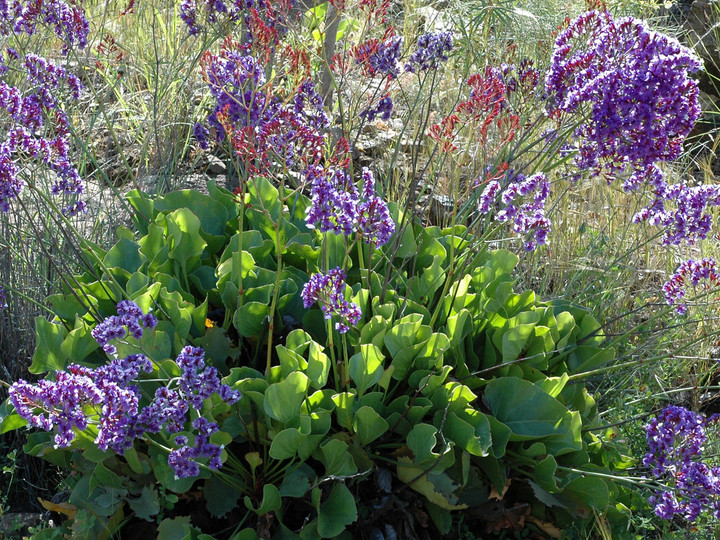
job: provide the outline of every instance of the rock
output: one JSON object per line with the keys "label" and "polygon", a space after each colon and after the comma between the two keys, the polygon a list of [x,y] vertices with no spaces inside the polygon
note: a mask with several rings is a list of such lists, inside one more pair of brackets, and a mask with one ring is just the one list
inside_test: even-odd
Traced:
{"label": "rock", "polygon": [[208,162],[207,166],[206,171],[208,175],[213,176],[223,175],[227,174],[227,168],[224,162],[216,156],[210,154],[207,158]]}
{"label": "rock", "polygon": [[43,514],[38,513],[20,512],[6,512],[0,520],[0,538],[12,538],[20,536],[30,527],[36,526],[44,521]]}

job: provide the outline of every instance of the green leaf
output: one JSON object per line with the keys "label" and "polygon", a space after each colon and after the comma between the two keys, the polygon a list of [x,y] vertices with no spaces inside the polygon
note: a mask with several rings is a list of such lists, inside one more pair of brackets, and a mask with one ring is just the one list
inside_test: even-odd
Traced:
{"label": "green leaf", "polygon": [[241,336],[248,337],[260,336],[262,334],[266,318],[269,316],[270,307],[268,303],[252,302],[247,302],[237,309],[233,317],[233,324]]}
{"label": "green leaf", "polygon": [[140,253],[140,244],[126,238],[121,238],[107,253],[103,260],[104,266],[108,268],[122,268],[126,270],[131,274],[139,270],[146,260],[146,257]]}
{"label": "green leaf", "polygon": [[276,222],[279,219],[282,212],[282,202],[279,197],[279,193],[277,189],[267,178],[255,176],[248,184],[251,204],[258,206],[268,213],[271,219]]}
{"label": "green leaf", "polygon": [[28,421],[23,418],[19,415],[15,413],[13,413],[2,416],[2,420],[0,423],[0,434],[2,434],[24,427],[28,424]]}
{"label": "green leaf", "polygon": [[344,484],[340,483],[333,486],[332,490],[327,500],[318,507],[318,532],[322,538],[334,538],[341,534],[349,524],[353,523],[357,518],[357,509],[354,497]]}
{"label": "green leaf", "polygon": [[591,514],[588,507],[603,512],[609,503],[609,490],[607,485],[603,479],[593,476],[582,476],[576,478],[566,485],[561,493],[556,495],[558,499],[562,502],[578,515],[584,518],[588,518]]}
{"label": "green leaf", "polygon": [[204,336],[198,340],[197,345],[203,348],[207,362],[212,365],[223,371],[227,369],[227,359],[235,360],[240,355],[240,350],[232,345],[232,343],[225,330],[222,326],[214,326],[211,328],[207,329]]}
{"label": "green leaf", "polygon": [[353,422],[353,428],[358,435],[362,444],[367,445],[385,433],[389,428],[387,421],[380,416],[374,409],[368,406],[362,406],[355,414]]}
{"label": "green leaf", "polygon": [[75,328],[67,334],[61,345],[61,352],[64,357],[69,359],[73,362],[81,362],[92,352],[99,348],[98,344],[91,334],[90,326],[77,316],[75,323]]}
{"label": "green leaf", "polygon": [[298,429],[292,428],[281,430],[273,439],[270,446],[269,453],[271,457],[278,460],[289,459],[295,457],[302,440],[305,436]]}
{"label": "green leaf", "polygon": [[261,516],[271,512],[274,512],[280,509],[282,502],[280,494],[277,488],[272,484],[265,484],[263,487],[263,495],[262,500],[257,508],[253,507],[250,497],[246,496],[244,499],[245,506],[250,510]]}
{"label": "green leaf", "polygon": [[209,196],[194,190],[180,190],[173,191],[155,200],[155,209],[161,212],[171,212],[183,208],[189,209],[199,220],[203,232],[210,235],[224,235],[225,227],[229,217],[229,213],[227,207],[220,202]]}
{"label": "green leaf", "polygon": [[223,517],[231,510],[235,508],[242,494],[239,490],[221,481],[217,476],[214,475],[204,483],[203,493],[206,503],[206,507],[212,516],[219,518]]}
{"label": "green leaf", "polygon": [[181,208],[167,215],[168,239],[169,248],[168,257],[178,262],[186,273],[192,270],[197,266],[207,244],[200,234],[200,221],[188,208]]}
{"label": "green leaf", "polygon": [[496,419],[509,427],[512,432],[511,440],[526,440],[546,438],[545,443],[549,451],[557,455],[582,448],[582,443],[580,431],[581,423],[578,412],[572,413],[554,398],[550,396],[531,382],[513,377],[495,378],[486,385],[484,398]]}
{"label": "green leaf", "polygon": [[31,373],[36,374],[42,373],[53,370],[60,371],[64,369],[66,365],[66,359],[62,353],[61,347],[66,335],[66,329],[61,325],[52,323],[43,317],[37,316],[35,320],[36,347],[31,366],[28,368]]}
{"label": "green leaf", "polygon": [[337,439],[330,439],[320,447],[322,455],[321,461],[325,467],[325,473],[326,477],[343,477],[350,476],[358,472],[357,466],[348,451],[348,445],[344,442]]}
{"label": "green leaf", "polygon": [[93,470],[90,480],[89,487],[90,491],[93,491],[96,487],[101,486],[106,489],[110,489],[121,490],[125,488],[125,484],[122,478],[108,468],[102,463],[98,463]]}
{"label": "green leaf", "polygon": [[291,419],[299,414],[309,386],[309,380],[307,376],[300,372],[292,373],[283,381],[270,385],[265,392],[264,409],[267,415],[284,423]]}
{"label": "green leaf", "polygon": [[316,476],[314,471],[306,464],[302,464],[297,468],[292,470],[284,475],[282,483],[278,491],[282,497],[294,497],[298,498],[304,496],[310,488]]}
{"label": "green leaf", "polygon": [[456,443],[459,447],[464,449],[471,454],[476,456],[483,457],[488,455],[488,449],[492,446],[492,441],[489,422],[486,416],[478,411],[471,409],[466,411],[465,418],[461,418],[456,414],[452,412],[448,413],[446,418],[444,427],[447,437]]}
{"label": "green leaf", "polygon": [[384,372],[383,365],[384,357],[380,349],[374,345],[370,344],[362,344],[360,347],[360,352],[352,356],[349,361],[349,373],[352,380],[356,383],[356,387],[360,396],[368,389],[374,385],[381,379]]}
{"label": "green leaf", "polygon": [[[87,312],[87,308],[85,304],[73,295],[55,294],[47,297],[46,301],[48,305],[52,310],[55,315],[64,320],[72,320],[77,316],[82,316]],[[91,302],[91,298],[84,301]]]}
{"label": "green leaf", "polygon": [[413,453],[415,457],[415,463],[420,463],[432,459],[438,458],[439,454],[432,452],[437,443],[436,436],[437,432],[437,428],[428,424],[421,423],[415,425],[407,436],[407,445]]}
{"label": "green leaf", "polygon": [[311,386],[317,389],[323,388],[327,382],[330,368],[330,360],[323,350],[321,346],[314,341],[310,341],[309,346],[306,374],[310,380]]}
{"label": "green leaf", "polygon": [[149,486],[144,486],[139,498],[134,498],[128,499],[128,503],[131,509],[137,517],[149,521],[153,521],[153,517],[159,513],[160,509],[158,494],[154,488]]}
{"label": "green leaf", "polygon": [[332,396],[332,400],[336,408],[335,410],[338,423],[343,427],[347,429],[353,429],[353,404],[355,400],[355,394],[350,392],[342,392]]}
{"label": "green leaf", "polygon": [[545,490],[549,492],[555,492],[558,488],[555,477],[555,473],[557,469],[557,463],[553,455],[549,454],[535,466],[533,477],[537,484]]}
{"label": "green leaf", "polygon": [[425,496],[430,502],[446,510],[453,510],[466,509],[468,504],[458,504],[458,496],[455,491],[460,487],[455,485],[447,475],[443,473],[434,473],[425,468],[412,465],[410,458],[406,457],[401,457],[398,461],[397,469],[398,477],[401,481],[409,484],[411,488]]}
{"label": "green leaf", "polygon": [[157,531],[158,531],[157,540],[184,540],[186,536],[186,526],[190,525],[190,516],[181,516],[183,517],[167,518],[160,522]]}

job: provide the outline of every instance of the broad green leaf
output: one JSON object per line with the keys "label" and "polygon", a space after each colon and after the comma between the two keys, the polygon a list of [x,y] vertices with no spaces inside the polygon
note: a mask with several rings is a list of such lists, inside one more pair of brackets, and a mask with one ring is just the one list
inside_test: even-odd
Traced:
{"label": "broad green leaf", "polygon": [[225,205],[211,197],[196,190],[177,190],[166,194],[154,201],[155,209],[161,212],[171,212],[183,208],[187,208],[199,219],[202,231],[207,234],[212,235],[224,235],[225,227],[229,217],[229,212]]}
{"label": "broad green leaf", "polygon": [[2,416],[0,424],[0,434],[2,434],[24,427],[28,424],[28,421],[23,418],[19,415],[15,413],[11,413],[6,415]]}
{"label": "broad green leaf", "polygon": [[236,507],[242,494],[239,490],[219,480],[217,476],[214,475],[206,481],[203,488],[203,495],[206,502],[205,506],[212,516],[221,518]]}
{"label": "broad green leaf", "polygon": [[76,363],[82,362],[89,354],[99,348],[97,341],[92,337],[90,326],[78,316],[75,321],[75,328],[68,333],[61,345],[61,352],[64,357],[70,359],[71,362]]}
{"label": "broad green leaf", "polygon": [[447,415],[444,428],[446,433],[446,437],[453,441],[461,448],[473,455],[483,457],[488,455],[488,450],[492,444],[492,440],[490,430],[490,425],[487,417],[478,411],[470,410],[466,411],[465,418],[461,418],[456,414],[450,411]]}
{"label": "broad green leaf", "polygon": [[335,405],[336,417],[339,425],[347,429],[353,429],[353,405],[355,398],[355,393],[343,392],[332,396],[332,400]]}
{"label": "broad green leaf", "polygon": [[316,477],[315,472],[306,464],[302,464],[297,468],[293,469],[284,475],[282,483],[279,488],[279,492],[282,497],[293,497],[298,498],[304,496],[310,488]]}
{"label": "broad green leaf", "polygon": [[257,302],[248,302],[238,308],[233,317],[233,324],[242,337],[252,337],[262,335],[264,325],[269,314],[270,308],[269,304]]}
{"label": "broad green leaf", "polygon": [[181,208],[167,215],[167,224],[168,230],[167,239],[169,246],[168,258],[177,261],[185,272],[190,272],[197,266],[207,244],[200,234],[200,221],[188,208]]}
{"label": "broad green leaf", "polygon": [[59,371],[64,369],[67,363],[65,358],[61,350],[61,347],[67,333],[65,329],[62,325],[52,323],[42,316],[37,316],[35,320],[36,347],[31,366],[28,368],[31,373],[36,374],[42,373],[53,370]]}
{"label": "broad green leaf", "polygon": [[496,419],[509,427],[513,434],[511,438],[515,440],[546,439],[545,443],[550,451],[551,445],[555,454],[582,449],[582,443],[580,431],[581,421],[558,401],[530,382],[513,377],[495,378],[485,386],[484,398]]}
{"label": "broad green leaf", "polygon": [[408,446],[415,456],[415,463],[420,463],[432,459],[438,458],[440,454],[432,452],[437,444],[437,427],[427,424],[421,423],[414,426],[408,435],[406,440]]}
{"label": "broad green leaf", "polygon": [[344,442],[337,439],[330,439],[320,447],[322,455],[321,461],[325,466],[325,477],[341,477],[350,476],[358,472],[357,467],[348,451],[348,445]]}
{"label": "broad green leaf", "polygon": [[320,389],[324,387],[327,382],[331,365],[331,361],[323,351],[322,347],[313,341],[309,341],[308,356],[306,374],[310,380],[312,388]]}
{"label": "broad green leaf", "polygon": [[[87,311],[87,307],[77,298],[73,295],[55,294],[47,297],[46,301],[48,305],[52,310],[55,315],[64,320],[71,320],[78,316],[83,316]],[[83,299],[87,302],[92,302],[92,299]]]}
{"label": "broad green leaf", "polygon": [[309,380],[307,376],[300,372],[292,373],[283,381],[270,385],[265,392],[264,409],[267,415],[284,423],[291,419],[299,414],[309,386]]}
{"label": "broad green leaf", "polygon": [[144,486],[139,498],[127,498],[130,508],[137,517],[149,521],[154,521],[153,517],[159,513],[160,509],[158,494],[154,487],[148,486]]}
{"label": "broad green leaf", "polygon": [[343,532],[347,526],[357,520],[357,509],[353,495],[344,484],[339,483],[334,485],[331,492],[326,501],[321,504],[318,509],[318,532],[322,538],[335,538]]}
{"label": "broad green leaf", "polygon": [[280,509],[282,502],[280,494],[277,488],[272,484],[265,484],[263,487],[263,496],[257,509],[253,506],[250,497],[245,496],[244,503],[248,510],[252,511],[258,515],[262,516],[268,513],[276,511]]}
{"label": "broad green leaf", "polygon": [[555,477],[555,473],[557,469],[557,463],[553,455],[550,454],[536,464],[534,471],[533,478],[541,488],[549,492],[556,492],[558,489],[557,483]]}
{"label": "broad green leaf", "polygon": [[362,406],[355,414],[353,421],[353,428],[358,435],[362,444],[367,445],[385,433],[389,428],[388,423],[372,408],[368,406]]}
{"label": "broad green leaf", "polygon": [[384,372],[383,365],[384,357],[380,349],[374,345],[370,344],[362,344],[360,347],[360,352],[352,356],[349,361],[349,370],[350,376],[355,383],[358,391],[358,395],[362,396],[365,391],[377,383],[381,378]]}
{"label": "broad green leaf", "polygon": [[145,256],[140,253],[140,244],[126,238],[121,238],[107,253],[103,260],[104,266],[108,268],[122,268],[126,270],[131,274],[139,270],[143,263],[147,260]]}
{"label": "broad green leaf", "polygon": [[289,428],[281,431],[274,437],[271,443],[269,451],[270,456],[275,459],[280,460],[293,458],[297,455],[297,451],[303,438],[306,437],[297,429],[293,428]]}
{"label": "broad green leaf", "polygon": [[593,509],[603,512],[608,505],[610,501],[608,486],[604,480],[595,476],[581,476],[573,480],[565,486],[562,492],[556,495],[558,499],[571,509],[570,510],[581,517],[586,518],[592,515],[589,509]]}
{"label": "broad green leaf", "polygon": [[157,530],[158,532],[157,540],[184,540],[186,537],[186,527],[190,525],[190,516],[181,516],[183,517],[170,518],[166,518],[162,521],[160,523]]}
{"label": "broad green leaf", "polygon": [[268,213],[271,220],[276,221],[279,219],[282,212],[282,201],[280,201],[279,193],[276,187],[265,177],[254,177],[248,184],[248,188],[251,203],[258,206]]}
{"label": "broad green leaf", "polygon": [[425,496],[429,501],[446,510],[460,510],[468,508],[467,504],[458,504],[458,496],[455,491],[460,487],[455,485],[445,473],[433,473],[427,466],[425,468],[413,465],[409,457],[399,457],[397,468],[398,477],[401,481],[409,484],[412,489]]}

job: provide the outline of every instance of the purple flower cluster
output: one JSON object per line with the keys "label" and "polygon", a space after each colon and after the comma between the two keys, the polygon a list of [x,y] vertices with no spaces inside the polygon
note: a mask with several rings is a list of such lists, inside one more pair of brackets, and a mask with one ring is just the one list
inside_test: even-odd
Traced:
{"label": "purple flower cluster", "polygon": [[530,59],[523,59],[518,65],[505,63],[501,64],[499,70],[500,78],[505,86],[508,95],[518,92],[524,96],[536,88],[540,78],[540,73],[534,66],[534,61]]}
{"label": "purple flower cluster", "polygon": [[317,132],[321,132],[330,126],[330,121],[324,109],[324,103],[322,98],[315,90],[314,84],[310,79],[302,83],[297,90],[294,100],[294,111],[296,119],[301,123],[312,128]]}
{"label": "purple flower cluster", "polygon": [[[545,214],[545,203],[550,191],[550,185],[543,173],[537,173],[528,177],[519,174],[516,181],[512,182],[502,191],[500,199],[504,207],[496,213],[495,218],[501,222],[513,222],[513,231],[530,237],[523,246],[526,251],[534,251],[538,245],[545,245],[552,225]],[[502,188],[496,180],[489,182],[480,196],[478,204],[478,209],[482,214],[486,214],[496,207],[496,197]],[[521,199],[534,192],[533,199],[527,202],[520,203]]]}
{"label": "purple flower cluster", "polygon": [[341,319],[335,324],[335,328],[341,333],[346,333],[350,328],[358,323],[362,314],[357,304],[347,302],[344,298],[346,283],[346,273],[339,267],[331,270],[326,274],[318,273],[313,275],[303,289],[301,295],[303,299],[304,307],[308,308],[317,302],[320,306],[326,319],[330,319],[334,314]]}
{"label": "purple flower cluster", "polygon": [[[169,381],[167,386],[158,388],[151,402],[146,407],[140,408],[141,394],[137,385],[141,372],[149,373],[153,371],[153,363],[142,354],[131,355],[94,369],[72,364],[65,371],[57,372],[55,380],[43,380],[34,385],[20,379],[10,389],[10,399],[19,414],[33,426],[49,431],[55,429],[55,447],[68,447],[75,438],[75,429],[83,432],[91,423],[97,425],[98,433],[94,443],[102,450],[109,449],[120,454],[132,446],[134,440],[148,433],[154,434],[164,430],[168,433],[183,432],[191,410],[201,411],[205,400],[216,394],[226,403],[235,403],[241,398],[240,393],[223,384],[216,369],[205,364],[203,349],[187,346],[175,360],[182,372],[180,376]],[[198,458],[209,458],[208,467],[218,469],[221,465],[220,456],[222,448],[209,442],[210,435],[218,430],[218,426],[201,416],[192,420],[192,427],[197,430],[193,446],[187,445],[187,437],[179,437],[175,440],[180,447],[173,450],[168,460],[179,478],[199,474]],[[142,334],[138,321],[145,317],[134,303],[125,301],[118,304],[118,317],[128,322],[124,326],[133,327]],[[115,324],[112,329],[109,325],[101,334],[100,344],[111,334],[126,331]],[[155,325],[150,323],[145,326],[150,328]]]}
{"label": "purple flower cluster", "polygon": [[389,120],[393,109],[393,103],[390,97],[386,95],[379,100],[376,106],[363,110],[359,116],[365,118],[367,122],[373,122],[377,116],[384,120]]}
{"label": "purple flower cluster", "polygon": [[11,28],[14,33],[25,33],[33,35],[39,22],[49,26],[65,44],[63,52],[67,53],[72,46],[86,47],[89,30],[89,24],[81,8],[77,5],[67,3],[61,0],[29,0],[25,3],[18,1],[0,3],[0,19],[2,23],[2,33],[9,33]]}
{"label": "purple flower cluster", "polygon": [[668,281],[664,284],[663,289],[668,305],[676,305],[676,310],[678,314],[684,314],[687,310],[687,305],[681,301],[686,294],[686,289],[689,284],[696,287],[703,281],[708,282],[715,287],[720,286],[720,280],[716,272],[716,261],[710,258],[705,258],[697,262],[691,259],[682,263]]}
{"label": "purple flower cluster", "polygon": [[168,463],[174,470],[178,478],[193,477],[200,474],[198,459],[208,459],[208,467],[217,470],[222,466],[221,456],[223,447],[209,442],[210,436],[219,430],[219,426],[203,417],[199,417],[192,421],[192,427],[196,430],[193,446],[188,445],[188,438],[182,434],[175,437],[175,444],[180,447],[171,451],[168,457]]}
{"label": "purple flower cluster", "polygon": [[398,62],[401,52],[403,42],[403,38],[399,36],[392,36],[379,43],[376,50],[369,56],[368,64],[373,74],[385,74],[390,78],[395,78],[398,76],[400,67]]}
{"label": "purple flower cluster", "polygon": [[142,310],[134,302],[127,300],[123,300],[117,304],[117,315],[108,317],[96,326],[91,333],[95,339],[103,348],[108,354],[117,354],[117,348],[109,342],[111,341],[125,338],[128,334],[136,339],[140,339],[143,335],[143,328],[152,329],[157,325],[157,318],[151,314],[143,314]]}
{"label": "purple flower cluster", "polygon": [[21,379],[12,385],[9,391],[11,401],[20,416],[28,420],[30,426],[48,431],[56,429],[54,440],[56,447],[68,447],[75,438],[74,429],[85,430],[91,417],[96,417],[98,432],[95,442],[101,450],[110,449],[121,454],[131,445],[137,429],[136,422],[140,398],[138,388],[128,383],[139,375],[140,371],[152,372],[152,363],[144,355],[133,355],[122,359],[115,359],[107,365],[93,370],[82,366],[70,364],[65,372],[57,372],[55,381],[43,380],[33,385]]}
{"label": "purple flower cluster", "polygon": [[388,243],[392,235],[395,231],[395,224],[390,215],[388,207],[384,200],[376,195],[375,188],[375,181],[371,171],[367,168],[363,166],[362,173],[363,185],[362,198],[358,205],[358,230],[366,241],[371,242],[376,248]]}
{"label": "purple flower cluster", "polygon": [[311,205],[307,208],[306,222],[309,227],[318,229],[322,232],[331,232],[348,236],[352,234],[356,229],[359,217],[357,205],[359,197],[358,192],[349,175],[344,169],[325,169],[321,167],[310,167],[306,172],[306,180],[311,186]]}
{"label": "purple flower cluster", "polygon": [[[634,223],[647,222],[665,229],[663,244],[677,245],[683,242],[693,243],[697,240],[706,238],[712,227],[712,217],[707,211],[708,207],[720,206],[720,185],[710,185],[688,186],[684,182],[667,186],[662,175],[656,165],[651,165],[643,171],[637,171],[624,182],[624,190],[631,191],[642,185],[650,186],[654,193],[654,201],[638,212],[633,218]],[[669,209],[665,205],[669,203],[675,209]]]}
{"label": "purple flower cluster", "polygon": [[400,69],[399,60],[403,42],[403,38],[392,34],[393,30],[389,29],[382,41],[374,38],[362,43],[354,48],[352,53],[356,64],[360,65],[367,76],[372,77],[379,75],[383,75],[390,79],[396,78],[399,74]]}
{"label": "purple flower cluster", "polygon": [[[83,86],[78,77],[71,73],[61,66],[58,66],[44,58],[31,53],[29,53],[25,56],[24,67],[29,81],[47,90],[56,90],[64,81],[71,90],[71,95],[75,100],[79,99]],[[45,99],[55,106],[55,100],[49,94]]]}
{"label": "purple flower cluster", "polygon": [[[34,159],[48,166],[55,174],[55,181],[52,187],[53,194],[74,197],[83,192],[83,183],[69,156],[70,148],[69,140],[70,128],[68,118],[60,108],[58,98],[55,93],[63,82],[68,84],[73,98],[78,98],[81,87],[80,82],[74,75],[36,55],[26,55],[24,66],[29,79],[36,87],[33,92],[24,95],[21,90],[0,80],[0,107],[8,113],[12,121],[6,140],[0,146],[0,210],[7,212],[10,206],[10,201],[19,195],[25,184],[20,176],[21,170],[15,162],[17,158]],[[63,213],[72,215],[84,209],[84,202],[77,201],[63,208]]]}
{"label": "purple flower cluster", "polygon": [[276,39],[278,33],[286,28],[287,16],[294,1],[288,0],[182,0],[180,4],[180,17],[187,26],[189,35],[197,35],[205,27],[200,20],[204,19],[207,23],[214,24],[221,18],[231,21],[242,21],[247,29],[245,42],[253,42],[253,14],[257,20],[262,13],[262,26],[273,30]]}
{"label": "purple flower cluster", "polygon": [[706,428],[717,421],[717,415],[707,418],[702,415],[677,406],[668,406],[657,417],[652,419],[646,427],[646,436],[650,451],[644,457],[643,464],[651,469],[653,477],[672,482],[674,491],[662,491],[649,499],[656,513],[661,519],[671,519],[678,514],[689,521],[695,520],[704,509],[712,510],[716,518],[720,516],[720,467],[710,467],[698,460],[702,457],[703,445],[707,439]]}
{"label": "purple flower cluster", "polygon": [[348,236],[357,231],[367,240],[373,242],[376,248],[388,242],[395,229],[395,224],[391,217],[386,202],[375,194],[375,182],[371,172],[365,167],[362,172],[363,184],[362,194],[358,191],[345,169],[326,170],[319,167],[310,167],[307,172],[307,179],[311,184],[311,205],[307,211],[306,221],[309,227],[317,228],[322,232],[331,232]]}
{"label": "purple flower cluster", "polygon": [[418,39],[415,51],[408,57],[408,61],[405,65],[405,70],[409,72],[424,71],[435,69],[443,62],[447,61],[449,52],[453,49],[453,31],[442,31],[422,35]]}
{"label": "purple flower cluster", "polygon": [[667,36],[649,30],[646,24],[630,17],[614,20],[609,14],[593,11],[582,15],[557,37],[551,65],[546,75],[546,90],[554,100],[557,111],[566,113],[587,112],[588,116],[576,132],[578,142],[576,164],[582,169],[606,169],[612,176],[623,170],[642,170],[659,161],[668,161],[679,157],[682,144],[700,114],[697,85],[687,75],[700,69],[701,63],[692,51]]}
{"label": "purple flower cluster", "polygon": [[[217,140],[229,139],[234,149],[251,173],[264,174],[272,167],[277,165],[284,169],[297,166],[300,170],[319,162],[325,142],[323,133],[329,126],[329,120],[324,110],[323,100],[309,80],[300,84],[291,103],[284,104],[267,89],[262,88],[266,81],[263,67],[254,57],[243,53],[238,44],[228,40],[218,55],[206,53],[202,60],[205,77],[211,93],[216,101],[213,112],[208,116],[208,123],[215,132]],[[196,138],[201,146],[207,145],[207,129],[197,124],[194,129]]]}

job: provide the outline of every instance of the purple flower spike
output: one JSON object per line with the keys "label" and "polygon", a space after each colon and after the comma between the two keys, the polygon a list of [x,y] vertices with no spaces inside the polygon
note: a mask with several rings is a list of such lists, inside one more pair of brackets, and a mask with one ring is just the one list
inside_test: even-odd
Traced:
{"label": "purple flower spike", "polygon": [[[545,203],[550,191],[550,185],[543,173],[537,173],[529,177],[518,175],[516,181],[512,182],[501,192],[500,200],[505,207],[496,213],[495,218],[501,222],[512,222],[514,231],[520,234],[525,235],[527,239],[523,247],[527,251],[533,251],[540,245],[547,245],[547,237],[551,230],[551,223],[545,214]],[[496,198],[501,189],[498,181],[490,181],[479,197],[478,208],[481,214],[486,214],[496,207]],[[521,204],[520,201],[534,193],[532,199]]]}
{"label": "purple flower spike", "polygon": [[691,522],[698,518],[703,510],[711,510],[717,516],[720,505],[720,468],[710,467],[698,460],[702,457],[703,446],[707,439],[706,428],[717,421],[717,414],[709,418],[678,406],[669,406],[647,424],[646,429],[647,442],[650,450],[643,459],[643,464],[651,469],[651,475],[673,485],[674,491],[663,491],[651,497],[649,502],[653,505],[656,515],[663,519],[671,519],[678,515]]}
{"label": "purple flower spike", "polygon": [[326,319],[330,319],[334,315],[339,317],[340,321],[336,322],[335,327],[340,333],[347,333],[351,327],[358,323],[362,314],[357,304],[347,302],[344,297],[346,274],[341,268],[335,268],[326,274],[318,273],[313,275],[303,289],[301,295],[303,299],[304,307],[308,308],[316,302],[320,305]]}
{"label": "purple flower spike", "polygon": [[424,71],[435,69],[443,62],[447,61],[449,52],[453,49],[453,31],[441,31],[443,32],[429,33],[419,37],[417,43],[416,49],[410,56],[405,66],[405,71],[414,72],[417,70]]}
{"label": "purple flower spike", "polygon": [[362,171],[363,185],[363,199],[358,206],[358,212],[359,216],[358,229],[365,240],[373,243],[375,247],[379,247],[388,243],[395,230],[395,224],[390,215],[386,202],[375,194],[375,181],[371,172],[368,168],[364,167]]}
{"label": "purple flower spike", "polygon": [[669,161],[679,157],[684,140],[700,115],[697,84],[687,75],[700,69],[701,63],[694,53],[674,39],[650,30],[645,23],[630,17],[614,20],[609,14],[592,11],[579,16],[557,38],[550,67],[546,75],[546,90],[555,103],[551,113],[578,113],[588,116],[577,129],[576,164],[582,169],[604,170],[611,178],[624,170],[643,170],[657,161]]}
{"label": "purple flower spike", "polygon": [[117,354],[117,348],[109,342],[111,341],[124,338],[129,334],[135,339],[140,339],[143,335],[143,328],[150,329],[154,328],[158,322],[156,317],[149,313],[144,315],[140,308],[134,302],[127,300],[123,300],[117,304],[117,311],[118,315],[108,317],[96,326],[91,333],[92,335],[108,354]]}
{"label": "purple flower spike", "polygon": [[668,281],[664,284],[663,289],[668,305],[676,305],[676,312],[681,315],[686,314],[687,306],[682,300],[686,294],[686,289],[688,285],[697,286],[704,281],[703,287],[710,285],[714,287],[720,286],[720,280],[716,272],[716,261],[710,258],[705,258],[700,261],[696,261],[691,259],[682,263]]}

